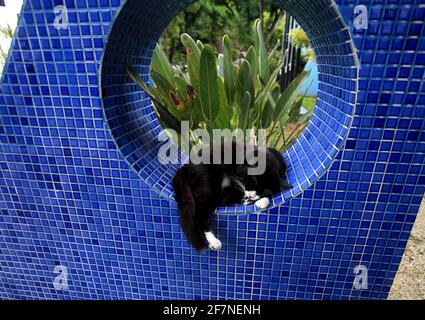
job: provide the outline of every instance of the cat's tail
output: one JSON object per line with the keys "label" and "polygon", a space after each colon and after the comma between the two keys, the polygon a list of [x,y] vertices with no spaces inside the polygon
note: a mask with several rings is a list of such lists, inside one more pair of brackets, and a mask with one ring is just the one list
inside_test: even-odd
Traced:
{"label": "cat's tail", "polygon": [[195,200],[190,186],[185,178],[183,170],[179,169],[173,179],[174,189],[179,208],[180,217],[180,221],[181,227],[191,245],[197,250],[200,251],[204,250],[206,246],[206,240],[204,232],[196,215],[196,209]]}

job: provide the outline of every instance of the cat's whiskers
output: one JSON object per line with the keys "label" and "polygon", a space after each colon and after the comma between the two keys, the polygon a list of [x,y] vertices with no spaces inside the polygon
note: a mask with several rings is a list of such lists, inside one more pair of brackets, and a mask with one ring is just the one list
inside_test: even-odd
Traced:
{"label": "cat's whiskers", "polygon": [[236,184],[236,186],[234,187],[236,187],[243,192],[247,191],[246,190],[246,189],[243,183],[235,177],[232,176],[231,178]]}

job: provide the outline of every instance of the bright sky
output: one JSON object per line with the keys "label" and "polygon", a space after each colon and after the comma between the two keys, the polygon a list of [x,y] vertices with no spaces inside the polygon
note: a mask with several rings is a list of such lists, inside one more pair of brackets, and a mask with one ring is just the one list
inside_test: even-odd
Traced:
{"label": "bright sky", "polygon": [[[22,8],[23,0],[5,0],[6,7],[0,7],[0,26],[3,27],[7,26],[8,23],[13,29],[16,28],[18,18],[18,14]],[[6,40],[0,37],[0,44],[3,50],[7,52],[10,46],[10,40]]]}

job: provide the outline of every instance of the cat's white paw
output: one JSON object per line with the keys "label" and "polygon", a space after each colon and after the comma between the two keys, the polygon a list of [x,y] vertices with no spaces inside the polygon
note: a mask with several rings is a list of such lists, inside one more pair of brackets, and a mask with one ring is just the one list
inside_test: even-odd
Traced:
{"label": "cat's white paw", "polygon": [[270,204],[270,200],[267,198],[261,198],[261,199],[255,202],[255,206],[261,209],[265,209],[268,208],[269,204]]}
{"label": "cat's white paw", "polygon": [[221,241],[217,239],[210,241],[209,244],[209,248],[214,251],[219,251],[221,249],[222,245]]}
{"label": "cat's white paw", "polygon": [[221,249],[222,245],[221,241],[215,237],[215,235],[211,232],[206,232],[205,235],[207,241],[209,245],[209,248],[214,251],[218,251]]}

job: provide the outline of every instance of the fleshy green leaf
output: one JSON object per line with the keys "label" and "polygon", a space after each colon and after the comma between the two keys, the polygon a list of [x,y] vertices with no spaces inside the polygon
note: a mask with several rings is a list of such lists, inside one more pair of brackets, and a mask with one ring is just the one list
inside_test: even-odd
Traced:
{"label": "fleshy green leaf", "polygon": [[201,53],[201,51],[196,42],[195,42],[191,36],[186,33],[183,33],[181,36],[181,41],[183,45],[184,45],[186,49],[191,49],[193,52],[194,56],[200,59]]}
{"label": "fleshy green leaf", "polygon": [[277,84],[276,80],[279,72],[282,66],[282,64],[281,63],[274,71],[270,77],[268,82],[267,83],[257,95],[255,102],[254,118],[254,123],[258,124],[258,126],[261,122],[263,110],[266,106],[266,102],[267,98],[271,93],[273,89],[274,88],[275,88]]}
{"label": "fleshy green leaf", "polygon": [[234,101],[236,90],[236,69],[233,63],[232,51],[229,37],[227,35],[223,37],[224,56],[223,57],[223,65],[224,81],[227,100],[227,105],[232,106]]}
{"label": "fleshy green leaf", "polygon": [[233,110],[227,106],[226,96],[224,83],[223,79],[219,78],[218,79],[218,87],[220,103],[220,110],[219,114],[215,120],[214,124],[215,128],[220,129],[230,129],[230,120],[232,116]]}
{"label": "fleshy green leaf", "polygon": [[257,55],[259,63],[259,72],[260,77],[263,82],[268,82],[270,75],[270,68],[268,60],[268,53],[266,48],[262,29],[261,24],[259,19],[257,19],[255,23],[255,32],[254,36],[255,40]]}
{"label": "fleshy green leaf", "polygon": [[287,122],[289,119],[289,114],[292,107],[297,100],[299,93],[300,89],[308,78],[310,74],[310,71],[304,71],[299,75],[292,81],[284,92],[280,97],[277,103],[275,110],[275,119],[280,122],[282,126],[286,126]]}
{"label": "fleshy green leaf", "polygon": [[203,117],[201,109],[199,97],[194,102],[190,111],[190,128],[192,129],[196,129],[201,127],[201,122],[203,121]]}
{"label": "fleshy green leaf", "polygon": [[247,52],[246,59],[250,64],[252,70],[253,76],[253,77],[256,81],[257,78],[258,70],[258,60],[256,52],[254,47],[252,46],[250,46]]}
{"label": "fleshy green leaf", "polygon": [[162,123],[164,127],[172,129],[179,133],[181,132],[180,128],[178,119],[168,112],[166,108],[159,102],[157,90],[154,87],[150,88],[146,85],[137,72],[134,67],[130,66],[126,66],[126,69],[129,75],[135,83],[139,85],[144,92],[152,99],[153,105],[158,117]]}
{"label": "fleshy green leaf", "polygon": [[202,51],[200,61],[200,76],[199,74],[200,88],[199,94],[201,109],[203,114],[205,118],[209,123],[213,123],[217,116],[220,110],[220,104],[219,100],[218,87],[217,64],[215,55],[213,50],[211,46],[206,45]]}
{"label": "fleshy green leaf", "polygon": [[240,109],[239,128],[244,130],[248,128],[249,119],[249,115],[251,107],[252,101],[251,94],[247,91],[246,91],[241,101],[240,105]]}
{"label": "fleshy green leaf", "polygon": [[[276,52],[280,45],[280,40],[278,40],[273,48],[270,52],[268,56],[268,58],[269,66],[272,62],[272,60]],[[286,57],[287,53],[288,55],[288,51],[287,49],[283,55],[283,57],[279,60],[283,61]]]}
{"label": "fleshy green leaf", "polygon": [[298,97],[298,98],[295,102],[291,107],[288,116],[288,122],[296,122],[298,119],[300,115],[301,110],[303,103],[303,97]]}
{"label": "fleshy green leaf", "polygon": [[280,86],[276,85],[272,91],[272,92],[267,95],[267,101],[262,113],[261,123],[261,127],[264,128],[269,128],[272,124],[275,107],[280,95]]}
{"label": "fleshy green leaf", "polygon": [[162,101],[164,101],[169,112],[181,122],[182,111],[178,109],[180,109],[179,104],[174,98],[176,94],[175,90],[170,82],[164,77],[159,73],[153,70],[151,72],[151,77],[155,84],[161,97]]}
{"label": "fleshy green leaf", "polygon": [[130,77],[152,100],[157,98],[151,91],[150,89],[145,83],[142,79],[137,71],[133,66],[127,65],[126,68],[126,70]]}
{"label": "fleshy green leaf", "polygon": [[160,74],[172,84],[173,80],[175,73],[172,66],[163,50],[162,50],[161,46],[157,45],[154,51],[151,64],[151,69]]}
{"label": "fleshy green leaf", "polygon": [[251,99],[251,103],[253,103],[252,99],[255,95],[255,91],[253,79],[252,74],[252,70],[250,65],[248,61],[244,60],[241,65],[238,76],[237,83],[237,87],[238,101],[242,101],[243,97],[244,97],[246,92],[249,92],[250,94]]}
{"label": "fleshy green leaf", "polygon": [[240,107],[236,101],[235,101],[233,105],[231,107],[232,112],[230,122],[230,129],[233,130],[239,128],[239,121],[240,111]]}
{"label": "fleshy green leaf", "polygon": [[200,51],[202,51],[204,47],[204,45],[199,39],[198,41],[197,39],[196,44]]}
{"label": "fleshy green leaf", "polygon": [[197,95],[199,92],[199,73],[200,63],[201,51],[195,41],[187,34],[185,33],[181,35],[181,43],[185,46],[187,53],[187,61],[189,72],[190,83],[194,89]]}
{"label": "fleshy green leaf", "polygon": [[266,95],[270,93],[273,87],[277,80],[277,77],[283,65],[283,63],[281,63],[273,72],[269,79],[269,80],[257,96],[255,103],[257,104],[265,99]]}
{"label": "fleshy green leaf", "polygon": [[188,88],[189,85],[188,85],[184,78],[178,75],[177,75],[175,76],[174,77],[174,83],[177,90],[177,94],[179,98],[183,101],[187,100]]}

